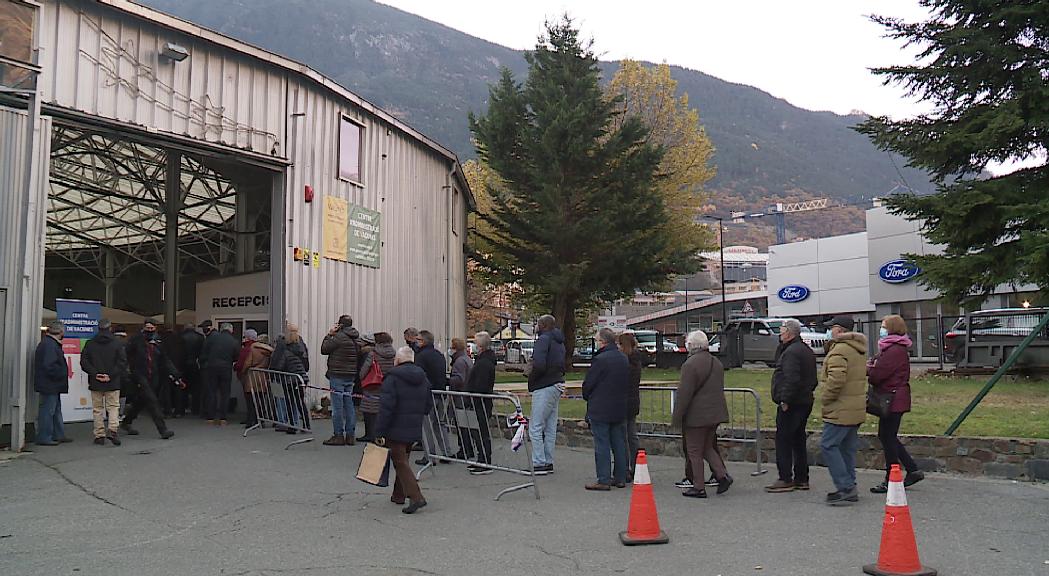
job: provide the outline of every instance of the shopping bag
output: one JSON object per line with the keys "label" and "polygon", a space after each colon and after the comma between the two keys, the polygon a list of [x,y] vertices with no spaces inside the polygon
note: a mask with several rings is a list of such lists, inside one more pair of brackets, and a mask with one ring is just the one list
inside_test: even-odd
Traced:
{"label": "shopping bag", "polygon": [[389,449],[372,443],[366,445],[356,476],[360,480],[366,483],[381,487],[385,487],[389,485],[389,474],[391,461]]}

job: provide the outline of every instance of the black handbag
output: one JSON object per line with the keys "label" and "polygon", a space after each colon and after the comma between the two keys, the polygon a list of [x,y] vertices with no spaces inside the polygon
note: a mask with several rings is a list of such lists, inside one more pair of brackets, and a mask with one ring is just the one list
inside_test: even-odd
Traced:
{"label": "black handbag", "polygon": [[874,385],[869,384],[868,387],[866,401],[866,413],[881,418],[888,417],[891,413],[891,405],[895,395],[895,391],[888,393],[878,392]]}

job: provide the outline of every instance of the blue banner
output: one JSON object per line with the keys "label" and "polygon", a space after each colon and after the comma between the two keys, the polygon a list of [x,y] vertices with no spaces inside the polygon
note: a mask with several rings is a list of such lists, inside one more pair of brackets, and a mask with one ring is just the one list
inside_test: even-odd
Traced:
{"label": "blue banner", "polygon": [[97,301],[57,299],[56,304],[57,319],[65,325],[65,338],[74,339],[91,339],[97,334],[99,322],[101,315],[101,303]]}

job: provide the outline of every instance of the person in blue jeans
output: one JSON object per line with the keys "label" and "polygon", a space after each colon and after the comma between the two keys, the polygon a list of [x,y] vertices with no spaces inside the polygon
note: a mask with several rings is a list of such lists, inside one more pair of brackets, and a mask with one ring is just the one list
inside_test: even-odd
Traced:
{"label": "person in blue jeans", "polygon": [[333,429],[333,436],[322,444],[332,446],[355,445],[356,411],[352,399],[353,388],[358,375],[361,346],[360,334],[353,326],[353,319],[348,315],[342,315],[323,340],[321,347],[321,354],[327,356],[327,376],[331,390],[331,406]]}
{"label": "person in blue jeans", "polygon": [[532,400],[529,433],[532,446],[533,471],[539,476],[553,473],[559,401],[564,388],[564,378],[566,366],[566,353],[563,333],[556,326],[556,319],[551,315],[544,315],[539,318],[537,325],[538,338],[534,345],[530,372],[528,376],[528,387]]}
{"label": "person in blue jeans", "polygon": [[[618,349],[615,333],[611,329],[603,328],[598,332],[598,342],[601,347],[595,354],[583,383],[583,396],[587,403],[587,416],[594,439],[595,461],[597,481],[584,487],[588,490],[609,491],[612,486],[625,487],[628,465],[628,457],[626,443],[626,423],[628,416],[628,400],[630,393],[630,365],[627,356]],[[611,466],[614,457],[614,472]]]}
{"label": "person in blue jeans", "polygon": [[34,367],[34,388],[41,395],[37,423],[37,434],[35,443],[40,446],[54,446],[73,441],[65,436],[60,394],[68,393],[68,368],[62,347],[62,341],[64,333],[64,323],[55,320],[48,325],[47,334],[38,345],[35,352]]}
{"label": "person in blue jeans", "polygon": [[853,331],[854,323],[850,316],[837,316],[831,320],[831,339],[827,344],[827,352],[823,366],[822,418],[824,423],[820,445],[823,457],[837,490],[827,495],[827,504],[834,506],[847,506],[858,501],[855,465],[858,427],[865,421],[867,340],[864,335]]}

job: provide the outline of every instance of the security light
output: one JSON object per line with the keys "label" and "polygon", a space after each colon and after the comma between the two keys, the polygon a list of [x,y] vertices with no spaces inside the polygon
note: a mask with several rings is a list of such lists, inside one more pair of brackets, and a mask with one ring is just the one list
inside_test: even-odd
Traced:
{"label": "security light", "polygon": [[160,55],[175,62],[180,62],[186,59],[190,55],[187,49],[179,45],[169,42],[164,45],[160,52]]}

